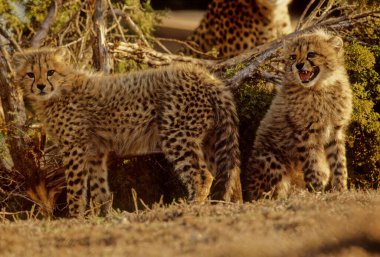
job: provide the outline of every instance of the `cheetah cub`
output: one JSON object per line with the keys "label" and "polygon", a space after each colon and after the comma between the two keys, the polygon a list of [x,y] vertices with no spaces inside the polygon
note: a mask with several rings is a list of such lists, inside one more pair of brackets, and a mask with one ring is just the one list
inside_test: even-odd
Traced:
{"label": "cheetah cub", "polygon": [[283,85],[275,97],[267,113],[261,122],[257,132],[251,157],[248,164],[247,181],[247,197],[249,201],[265,196],[277,196],[286,194],[288,176],[294,167],[302,167],[304,179],[307,188],[311,191],[323,191],[330,179],[333,190],[343,190],[347,188],[347,173],[345,151],[345,129],[349,123],[352,109],[352,94],[347,74],[344,66],[343,43],[341,38],[333,36],[322,30],[318,30],[298,37],[285,45],[285,52],[286,65]]}
{"label": "cheetah cub", "polygon": [[66,167],[67,189],[67,200],[71,216],[83,216],[87,203],[87,181],[89,180],[89,196],[101,215],[106,215],[109,208],[110,193],[107,180],[107,155],[111,150],[120,155],[136,155],[162,151],[168,160],[174,164],[174,169],[188,189],[189,200],[201,203],[208,197],[214,176],[213,198],[228,201],[241,201],[240,168],[237,125],[238,120],[232,95],[222,82],[216,79],[204,69],[190,65],[177,65],[162,68],[116,75],[91,75],[77,70],[67,64],[64,50],[42,49],[38,50],[28,50],[13,57],[16,70],[16,82],[23,88],[25,96],[29,99],[51,136],[56,139],[62,149],[63,162]]}

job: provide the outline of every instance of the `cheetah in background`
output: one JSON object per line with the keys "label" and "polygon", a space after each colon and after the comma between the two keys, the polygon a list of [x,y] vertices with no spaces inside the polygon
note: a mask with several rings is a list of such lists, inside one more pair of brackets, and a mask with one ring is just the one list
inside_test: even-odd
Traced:
{"label": "cheetah in background", "polygon": [[[227,58],[234,56],[244,51],[273,40],[292,31],[290,16],[288,9],[291,0],[234,0],[230,1],[220,0],[213,0],[208,7],[207,12],[194,32],[187,40],[196,48],[203,52],[208,52],[215,48],[218,53],[218,57]],[[185,54],[202,57],[188,48],[181,51]]]}
{"label": "cheetah in background", "polygon": [[330,179],[333,190],[345,190],[347,186],[347,173],[345,151],[345,129],[349,123],[352,110],[352,94],[348,77],[344,65],[343,42],[341,38],[333,36],[322,30],[318,30],[298,37],[292,41],[286,43],[284,56],[286,60],[285,73],[282,87],[275,97],[257,132],[251,157],[249,161],[246,181],[247,185],[246,193],[248,200],[259,199],[268,193],[282,196],[286,193],[287,179],[292,168],[298,164],[302,167],[305,182],[308,189],[312,191],[323,191]]}
{"label": "cheetah in background", "polygon": [[83,216],[87,203],[87,180],[91,199],[99,213],[105,216],[110,206],[110,193],[107,180],[107,155],[111,150],[121,156],[145,154],[155,152],[163,152],[167,159],[174,164],[174,169],[188,189],[189,200],[201,203],[208,197],[214,176],[213,199],[229,201],[242,201],[240,179],[240,154],[238,144],[238,120],[232,95],[222,82],[215,78],[204,69],[187,64],[116,75],[91,75],[77,70],[67,64],[64,49],[39,49],[15,54],[13,62],[16,69],[16,83],[22,87],[25,95],[31,102],[48,131],[58,142],[62,149],[63,163],[66,167],[67,189],[67,198],[70,216]]}

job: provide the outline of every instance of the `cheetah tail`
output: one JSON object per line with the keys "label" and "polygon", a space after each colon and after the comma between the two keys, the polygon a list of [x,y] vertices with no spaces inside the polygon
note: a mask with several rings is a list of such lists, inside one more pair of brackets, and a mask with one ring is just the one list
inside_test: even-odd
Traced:
{"label": "cheetah tail", "polygon": [[234,103],[233,96],[229,91],[225,90],[219,96],[222,100],[215,103],[216,118],[215,135],[216,135],[215,150],[216,173],[212,191],[212,199],[237,202],[242,202],[242,192],[240,178],[240,156],[238,130],[238,124],[239,122]]}

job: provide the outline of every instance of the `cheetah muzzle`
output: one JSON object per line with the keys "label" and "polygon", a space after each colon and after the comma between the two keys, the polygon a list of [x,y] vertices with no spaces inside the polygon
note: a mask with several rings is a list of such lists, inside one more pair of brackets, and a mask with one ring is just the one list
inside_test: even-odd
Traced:
{"label": "cheetah muzzle", "polygon": [[311,71],[306,70],[302,70],[297,73],[299,73],[299,77],[301,81],[301,82],[305,84],[310,82],[314,80],[318,75],[320,71],[319,67],[315,66],[313,66]]}

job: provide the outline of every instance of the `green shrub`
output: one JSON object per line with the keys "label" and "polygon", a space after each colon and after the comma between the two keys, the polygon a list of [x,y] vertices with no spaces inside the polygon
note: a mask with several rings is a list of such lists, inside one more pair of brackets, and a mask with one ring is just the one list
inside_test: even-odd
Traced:
{"label": "green shrub", "polygon": [[362,46],[357,43],[353,43],[347,46],[346,53],[346,67],[349,73],[350,78],[354,95],[353,103],[354,107],[352,121],[348,132],[347,143],[348,164],[349,166],[351,186],[362,188],[379,188],[380,174],[380,115],[379,111],[380,87],[380,46]]}

